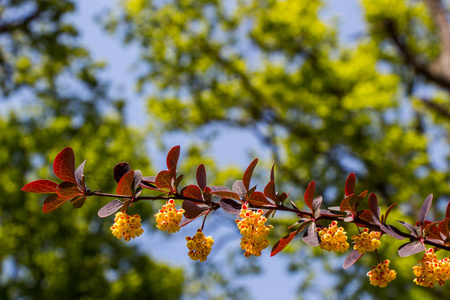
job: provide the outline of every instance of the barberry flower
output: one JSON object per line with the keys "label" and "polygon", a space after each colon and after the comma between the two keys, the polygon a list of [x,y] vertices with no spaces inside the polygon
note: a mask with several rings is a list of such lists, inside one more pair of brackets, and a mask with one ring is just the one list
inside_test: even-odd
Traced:
{"label": "barberry flower", "polygon": [[318,232],[320,239],[320,247],[325,250],[329,251],[340,252],[344,252],[348,250],[349,246],[347,239],[346,233],[342,227],[337,227],[337,222],[333,221],[327,228],[317,228],[315,232]]}
{"label": "barberry flower", "polygon": [[239,216],[241,220],[236,219],[237,226],[241,233],[243,237],[241,239],[241,248],[246,251],[244,254],[247,258],[251,255],[260,256],[262,250],[268,247],[269,243],[267,237],[273,227],[272,225],[265,225],[267,218],[263,217],[263,212],[261,209],[255,212],[248,209],[248,205],[243,204]]}
{"label": "barberry flower", "polygon": [[189,249],[188,256],[193,260],[205,261],[211,250],[212,245],[214,244],[214,240],[211,236],[205,237],[202,231],[202,229],[198,229],[196,234],[192,237],[186,237],[186,241],[187,241],[186,245]]}
{"label": "barberry flower", "polygon": [[180,228],[179,224],[183,216],[184,209],[177,210],[175,206],[175,202],[173,199],[169,199],[162,207],[157,214],[155,214],[157,224],[157,228],[162,231],[166,231],[172,233],[178,232]]}
{"label": "barberry flower", "polygon": [[359,253],[363,254],[367,252],[372,252],[378,249],[378,248],[381,244],[380,240],[379,239],[381,235],[381,233],[376,231],[371,231],[370,233],[368,228],[364,228],[363,232],[357,235],[352,236],[352,240],[354,240],[355,241],[354,250],[358,251]]}
{"label": "barberry flower", "polygon": [[137,214],[133,215],[129,215],[125,212],[118,212],[115,216],[114,223],[112,227],[110,227],[114,236],[119,239],[124,238],[125,241],[130,241],[131,238],[135,238],[143,233],[143,229],[141,227],[141,217]]}
{"label": "barberry flower", "polygon": [[389,270],[389,266],[390,262],[389,260],[385,260],[377,265],[377,266],[372,268],[372,270],[367,273],[367,276],[369,276],[370,282],[371,285],[377,286],[382,288],[387,286],[387,284],[395,279],[397,274],[395,270]]}
{"label": "barberry flower", "polygon": [[426,287],[433,287],[436,283],[442,286],[450,277],[450,262],[449,258],[445,258],[441,260],[437,260],[437,258],[432,247],[425,252],[422,258],[417,261],[421,264],[417,266],[413,266],[413,271],[416,277],[413,281],[418,285]]}

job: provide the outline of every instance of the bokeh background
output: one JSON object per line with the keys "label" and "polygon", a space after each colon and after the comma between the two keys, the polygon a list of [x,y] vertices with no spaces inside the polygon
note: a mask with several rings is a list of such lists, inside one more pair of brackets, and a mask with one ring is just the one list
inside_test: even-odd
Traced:
{"label": "bokeh background", "polygon": [[[313,249],[296,240],[282,253],[270,259],[268,249],[259,258],[245,259],[239,245],[240,237],[232,216],[219,212],[207,219],[205,232],[215,238],[214,248],[206,263],[193,262],[188,259],[184,236],[192,235],[201,224],[193,222],[172,237],[155,231],[153,213],[162,203],[140,203],[130,211],[143,216],[145,235],[128,243],[114,238],[109,230],[114,218],[99,219],[96,213],[109,199],[90,198],[80,210],[68,204],[50,214],[42,213],[42,196],[19,192],[24,183],[40,178],[54,179],[51,166],[55,155],[66,146],[73,147],[78,164],[87,159],[85,174],[90,190],[115,191],[112,169],[116,163],[126,161],[149,177],[165,167],[165,154],[172,146],[182,145],[180,172],[185,174],[185,183],[193,182],[195,166],[205,163],[210,184],[230,186],[253,158],[260,157],[254,182],[262,188],[269,177],[270,165],[276,160],[277,183],[285,192],[293,188],[290,198],[300,206],[303,190],[312,179],[328,206],[336,205],[343,196],[344,179],[351,171],[357,174],[357,190],[377,193],[383,210],[393,203],[399,203],[389,222],[400,219],[413,222],[423,200],[432,192],[435,196],[430,219],[442,220],[449,197],[450,52],[449,1],[429,0],[403,1],[193,0],[114,0],[0,0],[0,299],[302,299],[396,299],[400,296],[410,299],[432,299],[449,297],[449,286],[428,289],[414,286],[412,268],[421,254],[402,259],[395,253],[400,243],[389,237],[382,238],[381,256],[390,260],[399,277],[385,289],[371,287],[365,275],[377,259],[369,254],[345,272],[341,267],[345,257]],[[287,233],[287,227],[295,222],[292,215],[276,213],[271,244]],[[350,236],[356,229],[347,227]]]}

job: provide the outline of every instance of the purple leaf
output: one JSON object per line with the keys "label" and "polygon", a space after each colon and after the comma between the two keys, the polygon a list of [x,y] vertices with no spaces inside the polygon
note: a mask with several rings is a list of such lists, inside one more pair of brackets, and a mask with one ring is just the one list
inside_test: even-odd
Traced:
{"label": "purple leaf", "polygon": [[353,265],[355,263],[361,258],[363,254],[362,254],[355,250],[353,250],[346,258],[344,262],[343,268],[346,269],[347,269]]}
{"label": "purple leaf", "polygon": [[410,242],[402,245],[402,246],[399,247],[398,253],[400,257],[405,257],[419,253],[426,250],[426,248],[423,243],[422,243],[418,241],[413,241],[415,242]]}
{"label": "purple leaf", "polygon": [[98,215],[100,218],[104,218],[113,214],[122,207],[123,203],[123,202],[117,199],[114,199],[104,206],[98,211]]}
{"label": "purple leaf", "polygon": [[425,200],[419,212],[419,221],[422,226],[424,222],[427,215],[428,215],[432,202],[433,196],[431,193]]}

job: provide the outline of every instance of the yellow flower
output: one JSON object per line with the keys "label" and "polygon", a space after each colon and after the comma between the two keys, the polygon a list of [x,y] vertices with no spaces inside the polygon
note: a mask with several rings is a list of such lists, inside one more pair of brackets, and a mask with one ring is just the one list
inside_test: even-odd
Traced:
{"label": "yellow flower", "polygon": [[421,264],[417,266],[413,266],[413,271],[416,277],[413,281],[418,285],[426,287],[433,287],[436,283],[442,286],[450,277],[450,263],[449,258],[445,258],[441,260],[437,260],[437,258],[432,248],[429,248],[420,260],[417,261]]}
{"label": "yellow flower", "polygon": [[129,215],[124,212],[118,212],[115,216],[115,222],[111,228],[113,234],[116,238],[120,239],[124,238],[125,241],[129,241],[131,238],[135,238],[143,233],[143,229],[141,227],[141,217],[137,214],[133,215]]}
{"label": "yellow flower", "polygon": [[370,284],[383,288],[387,286],[387,284],[395,279],[397,274],[395,270],[389,270],[389,266],[390,262],[389,260],[386,260],[380,263],[370,271],[366,275],[369,276]]}
{"label": "yellow flower", "polygon": [[180,228],[179,224],[183,216],[184,209],[177,210],[175,206],[175,202],[172,198],[166,202],[166,206],[164,204],[157,214],[155,214],[157,224],[157,228],[162,231],[166,231],[172,233],[178,232]]}
{"label": "yellow flower", "polygon": [[237,226],[241,233],[243,237],[241,239],[241,248],[246,251],[244,254],[247,258],[251,255],[260,256],[262,250],[268,247],[269,243],[267,237],[273,227],[272,225],[265,226],[267,220],[263,215],[262,217],[263,211],[259,210],[256,212],[249,210],[247,205],[243,204],[239,216],[243,219],[239,220],[236,220]]}
{"label": "yellow flower", "polygon": [[363,232],[357,235],[352,236],[352,240],[354,240],[355,241],[354,250],[358,251],[359,253],[363,254],[367,252],[372,252],[378,249],[378,248],[381,244],[380,240],[379,239],[381,235],[381,233],[376,231],[369,232],[369,228],[364,228]]}
{"label": "yellow flower", "polygon": [[316,231],[319,235],[320,239],[320,247],[325,250],[329,251],[340,252],[344,252],[348,250],[349,246],[347,239],[346,233],[342,227],[337,227],[337,222],[333,221],[327,228],[317,228]]}
{"label": "yellow flower", "polygon": [[196,234],[192,237],[186,237],[186,241],[187,241],[186,245],[189,249],[188,256],[193,260],[205,261],[211,250],[212,245],[214,244],[214,240],[211,236],[205,237],[201,229],[198,229]]}

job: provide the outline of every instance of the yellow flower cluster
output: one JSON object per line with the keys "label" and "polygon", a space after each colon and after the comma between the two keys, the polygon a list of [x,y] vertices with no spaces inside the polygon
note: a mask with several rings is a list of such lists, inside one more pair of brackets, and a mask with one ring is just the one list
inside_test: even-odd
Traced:
{"label": "yellow flower cluster", "polygon": [[380,240],[379,239],[381,235],[381,233],[376,231],[369,232],[369,228],[364,228],[363,232],[357,235],[352,236],[352,240],[354,240],[355,241],[354,250],[358,251],[359,253],[363,254],[367,252],[372,252],[378,249],[378,248],[381,244]]}
{"label": "yellow flower cluster", "polygon": [[189,250],[188,255],[193,261],[198,260],[202,262],[206,260],[211,250],[212,245],[214,244],[214,240],[211,236],[205,237],[201,229],[198,229],[197,233],[192,237],[186,237],[186,241],[187,241],[186,245]]}
{"label": "yellow flower cluster", "polygon": [[448,257],[438,261],[433,249],[431,248],[426,251],[422,258],[418,262],[421,264],[413,267],[413,271],[416,277],[413,281],[418,285],[426,287],[433,287],[436,283],[442,286],[446,280],[450,279],[450,261]]}
{"label": "yellow flower cluster", "polygon": [[157,228],[162,231],[166,231],[172,233],[178,232],[180,228],[179,224],[183,216],[184,209],[177,210],[175,206],[175,201],[172,199],[170,199],[162,207],[157,214],[154,215],[156,219],[157,224]]}
{"label": "yellow flower cluster", "polygon": [[273,227],[272,225],[265,225],[267,219],[263,215],[263,211],[259,210],[256,212],[249,210],[247,205],[243,204],[239,216],[242,220],[236,220],[237,226],[241,233],[243,237],[241,239],[241,248],[246,251],[244,254],[246,258],[251,255],[260,256],[262,250],[268,247],[269,243],[267,237]]}
{"label": "yellow flower cluster", "polygon": [[137,214],[133,215],[129,215],[123,212],[118,212],[115,216],[114,223],[112,227],[110,227],[114,236],[119,239],[123,237],[125,241],[129,241],[131,238],[135,238],[143,233],[143,229],[141,227],[141,217]]}
{"label": "yellow flower cluster", "polygon": [[389,266],[390,262],[389,260],[386,260],[380,263],[370,271],[366,274],[368,275],[370,280],[370,284],[383,288],[387,286],[387,284],[395,279],[397,274],[395,270],[389,270]]}
{"label": "yellow flower cluster", "polygon": [[317,228],[316,231],[319,235],[320,239],[320,247],[325,250],[329,251],[340,252],[344,252],[348,250],[349,246],[347,239],[346,233],[342,227],[337,227],[337,222],[333,221],[328,227],[323,229]]}

